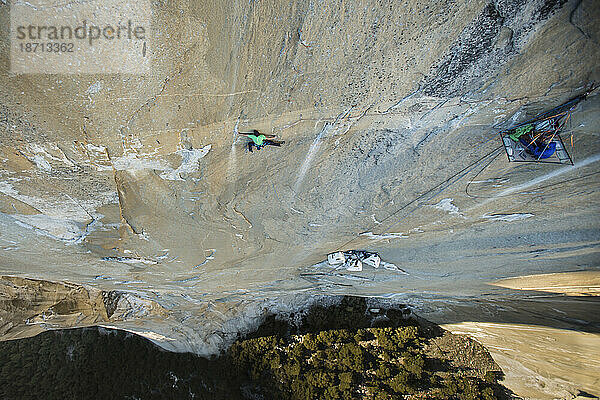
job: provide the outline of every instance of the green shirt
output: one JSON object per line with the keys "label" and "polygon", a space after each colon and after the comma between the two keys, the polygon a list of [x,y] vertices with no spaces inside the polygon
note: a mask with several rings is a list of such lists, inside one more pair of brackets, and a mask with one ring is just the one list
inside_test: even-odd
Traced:
{"label": "green shirt", "polygon": [[533,131],[533,124],[529,124],[515,129],[515,133],[509,134],[509,136],[513,141],[517,142],[520,136],[527,134]]}
{"label": "green shirt", "polygon": [[266,139],[266,136],[262,134],[261,134],[257,136],[255,135],[247,135],[255,144],[259,146],[263,144],[264,139]]}

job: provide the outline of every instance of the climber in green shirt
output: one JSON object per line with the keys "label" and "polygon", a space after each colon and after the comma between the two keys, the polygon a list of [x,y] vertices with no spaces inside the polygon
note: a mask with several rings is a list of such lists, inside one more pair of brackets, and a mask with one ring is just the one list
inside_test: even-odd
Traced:
{"label": "climber in green shirt", "polygon": [[252,140],[248,144],[248,149],[251,153],[253,151],[253,147],[255,147],[259,150],[268,145],[276,146],[278,147],[285,143],[284,141],[275,141],[270,139],[277,137],[274,135],[262,134],[258,131],[254,130],[249,133],[243,133],[241,132],[238,134],[246,136]]}

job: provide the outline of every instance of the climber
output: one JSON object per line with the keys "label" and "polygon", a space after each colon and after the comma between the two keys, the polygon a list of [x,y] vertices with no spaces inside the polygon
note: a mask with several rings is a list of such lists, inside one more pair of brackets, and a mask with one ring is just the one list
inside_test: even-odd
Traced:
{"label": "climber", "polygon": [[251,153],[253,151],[253,147],[255,147],[259,150],[268,145],[275,146],[279,147],[286,142],[282,141],[276,141],[271,139],[276,137],[276,135],[261,134],[258,130],[254,130],[249,133],[244,133],[240,132],[239,134],[249,137],[251,140],[248,144],[248,149]]}

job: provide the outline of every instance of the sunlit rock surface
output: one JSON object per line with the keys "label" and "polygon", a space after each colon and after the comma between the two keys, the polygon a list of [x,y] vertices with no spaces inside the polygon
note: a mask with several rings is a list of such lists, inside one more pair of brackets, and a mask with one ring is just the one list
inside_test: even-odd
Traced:
{"label": "sunlit rock surface", "polygon": [[[598,80],[600,7],[593,1],[509,1],[297,2],[153,2],[152,70],[149,75],[9,75],[9,6],[1,3],[2,40],[0,44],[0,273],[2,278],[1,334],[7,339],[30,336],[43,329],[94,324],[112,326],[144,334],[168,349],[209,354],[228,344],[239,330],[256,326],[266,308],[289,311],[310,303],[312,294],[350,294],[394,297],[424,310],[440,303],[438,322],[481,321],[480,312],[443,314],[453,302],[527,300],[532,293],[485,285],[495,279],[545,273],[598,270],[600,150],[597,91],[578,107],[563,138],[576,165],[508,164],[496,132],[583,92],[590,83]],[[571,296],[562,296],[551,319],[532,313],[520,323],[599,334],[598,302],[585,297],[586,307],[571,309]],[[317,266],[331,251],[358,248],[376,251],[395,268],[364,269],[352,274]],[[254,129],[277,135],[286,145],[248,154],[242,132]],[[578,381],[576,374],[559,382],[556,394],[598,389],[598,382]],[[117,301],[120,318],[109,317],[103,293],[126,293],[132,301]],[[57,311],[53,289],[75,305]],[[528,335],[520,335],[523,351],[528,351]],[[150,312],[135,312],[141,301]],[[553,378],[561,370],[545,369]]]}

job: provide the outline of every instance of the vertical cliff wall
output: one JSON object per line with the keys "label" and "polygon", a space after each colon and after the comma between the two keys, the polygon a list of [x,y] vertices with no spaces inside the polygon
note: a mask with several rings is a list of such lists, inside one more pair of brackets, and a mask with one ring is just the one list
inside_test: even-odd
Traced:
{"label": "vertical cliff wall", "polygon": [[[599,9],[594,1],[287,1],[205,2],[156,1],[152,3],[151,71],[146,75],[10,75],[9,70],[9,4],[0,4],[1,37],[0,46],[0,274],[74,284],[106,292],[121,291],[161,306],[165,314],[131,313],[117,321],[101,321],[149,335],[166,348],[203,353],[214,351],[238,329],[261,315],[262,304],[282,296],[336,293],[409,296],[479,296],[492,290],[483,285],[493,279],[528,274],[598,268],[598,205],[598,101],[595,91],[574,112],[566,137],[575,166],[508,164],[497,139],[498,128],[558,105],[599,80]],[[331,250],[363,247],[378,251],[395,267],[350,276],[312,268]],[[274,134],[286,144],[249,154],[245,139],[236,133],[252,129]],[[19,312],[3,315],[5,338],[27,335]],[[293,297],[281,301],[292,309],[308,299]],[[5,298],[19,297],[13,290]]]}

